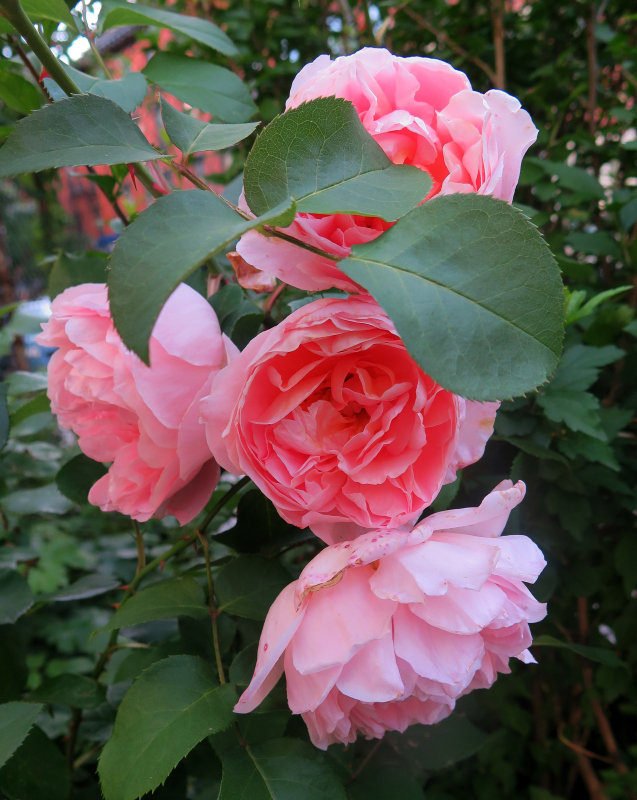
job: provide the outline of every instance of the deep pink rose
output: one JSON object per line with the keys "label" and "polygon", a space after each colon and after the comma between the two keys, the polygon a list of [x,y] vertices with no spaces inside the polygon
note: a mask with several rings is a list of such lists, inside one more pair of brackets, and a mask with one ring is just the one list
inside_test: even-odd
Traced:
{"label": "deep pink rose", "polygon": [[[537,130],[517,99],[499,90],[492,90],[484,94],[473,91],[466,75],[440,60],[416,57],[406,58],[395,56],[384,49],[366,48],[354,54],[332,60],[326,55],[320,56],[301,70],[294,80],[286,108],[290,109],[312,99],[334,95],[352,101],[364,126],[394,163],[414,165],[428,172],[434,182],[428,199],[438,194],[475,192],[490,195],[511,202],[518,179],[522,157],[536,138]],[[287,242],[253,232],[243,235],[236,250],[244,260],[265,273],[299,288],[312,291],[335,287],[356,292],[359,288],[329,260]],[[379,219],[340,214],[324,216],[301,213],[285,233],[342,258],[347,257],[353,245],[373,240],[390,226]]]}
{"label": "deep pink rose", "polygon": [[410,532],[374,531],[322,550],[304,569],[299,579],[284,589],[270,609],[260,639],[255,673],[234,711],[245,714],[257,707],[285,671],[289,706],[293,713],[302,714],[313,743],[324,750],[332,742],[352,743],[359,732],[369,738],[380,738],[387,729],[403,731],[414,722],[433,724],[452,712],[457,698],[477,688],[488,688],[500,673],[510,673],[509,660],[513,656],[527,663],[535,661],[527,649],[532,642],[528,624],[545,617],[545,605],[537,602],[522,583],[534,581],[546,564],[540,551],[530,539],[516,534],[499,538],[511,510],[523,499],[525,484],[504,481],[477,507],[434,513]]}
{"label": "deep pink rose", "polygon": [[479,459],[492,432],[497,403],[472,403],[441,388],[417,366],[383,310],[370,296],[317,300],[298,309],[276,327],[260,334],[214,379],[210,395],[201,404],[210,449],[219,463],[228,471],[247,474],[272,501],[284,519],[300,527],[308,526],[328,543],[352,537],[369,528],[402,526],[412,523],[436,496],[442,484],[453,481],[457,469]]}
{"label": "deep pink rose", "polygon": [[107,474],[90,489],[89,501],[107,511],[118,511],[140,521],[173,514],[182,525],[190,521],[205,505],[218,481],[220,469],[209,451],[199,417],[199,401],[208,391],[213,377],[237,349],[221,334],[215,313],[203,297],[186,285],[180,285],[163,307],[150,340],[151,368],[124,346],[111,321],[106,284],[85,284],[68,288],[52,302],[52,316],[36,339],[41,345],[59,348],[50,360],[48,373],[51,407],[61,427],[75,431],[80,448],[87,456],[101,462],[112,462]]}

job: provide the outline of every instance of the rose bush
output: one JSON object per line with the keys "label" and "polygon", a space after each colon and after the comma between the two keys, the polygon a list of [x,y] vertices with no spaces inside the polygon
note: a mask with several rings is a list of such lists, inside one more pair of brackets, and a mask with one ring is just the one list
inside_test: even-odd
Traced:
{"label": "rose bush", "polygon": [[403,731],[412,723],[434,724],[452,712],[457,698],[477,688],[488,688],[500,673],[510,672],[509,659],[513,656],[527,663],[534,660],[527,648],[532,643],[528,624],[545,617],[545,605],[536,601],[523,584],[535,580],[546,564],[540,551],[528,537],[516,535],[500,537],[511,510],[524,498],[524,484],[505,481],[489,494],[478,508],[466,508],[432,514],[407,534],[390,530],[371,531],[350,542],[332,545],[319,553],[305,568],[298,579],[283,590],[268,613],[261,636],[254,676],[234,709],[243,714],[257,707],[285,671],[288,700],[292,713],[302,714],[313,743],[323,749],[333,742],[352,743],[359,732],[369,738],[380,738],[387,729]]}
{"label": "rose bush", "polygon": [[[334,95],[353,102],[365,128],[394,163],[412,165],[429,172],[433,183],[427,199],[440,194],[476,192],[490,195],[511,202],[518,179],[522,157],[537,136],[537,130],[517,99],[499,90],[492,90],[482,94],[473,90],[466,75],[442,61],[419,57],[401,58],[383,49],[365,48],[356,53],[332,60],[326,55],[320,56],[301,70],[294,80],[286,106],[288,110],[312,99]],[[264,272],[260,287],[276,278],[302,289],[313,291],[334,287],[356,291],[360,288],[339,270],[332,261],[287,242],[251,231],[243,236],[237,246],[237,252],[246,263]],[[306,243],[341,258],[348,257],[352,246],[373,240],[390,226],[381,219],[344,214],[319,215],[301,213],[284,232]],[[249,275],[248,289],[255,284],[255,275]]]}
{"label": "rose bush", "polygon": [[173,514],[183,526],[204,507],[218,481],[220,471],[207,446],[199,418],[198,400],[208,391],[213,376],[237,351],[233,344],[221,334],[215,312],[201,295],[186,285],[180,285],[163,308],[150,339],[150,368],[123,345],[110,316],[105,284],[84,284],[68,288],[52,302],[52,316],[36,339],[43,346],[58,347],[49,364],[48,395],[60,426],[76,432],[81,450],[93,460],[112,463],[108,471],[90,490],[89,501],[106,511],[119,511],[139,521]]}
{"label": "rose bush", "polygon": [[308,526],[328,543],[350,538],[373,527],[399,527],[412,523],[436,496],[442,484],[454,481],[456,470],[479,459],[492,430],[498,403],[472,403],[441,388],[417,366],[379,305],[370,296],[353,296],[343,299],[322,299],[303,306],[275,327],[258,335],[213,381],[210,394],[200,404],[211,451],[225,469],[239,474],[246,473],[273,502],[283,519],[300,527]]}

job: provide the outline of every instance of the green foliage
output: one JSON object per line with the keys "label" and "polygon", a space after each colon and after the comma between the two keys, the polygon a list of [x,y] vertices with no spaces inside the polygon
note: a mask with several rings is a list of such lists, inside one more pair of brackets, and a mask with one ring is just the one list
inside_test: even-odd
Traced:
{"label": "green foliage", "polygon": [[[82,92],[108,98],[117,104],[125,111],[130,113],[142,102],[146,94],[147,86],[144,76],[138,72],[129,72],[119,80],[95,78],[69,66],[63,65],[65,71]],[[52,78],[45,78],[44,83],[49,93],[56,102],[66,97],[65,93]]]}
{"label": "green foliage", "polygon": [[231,723],[233,707],[236,697],[230,685],[219,685],[209,664],[198,658],[187,656],[173,656],[151,666],[137,679],[121,703],[115,722],[115,728],[100,758],[99,769],[105,800],[134,800],[162,783],[177,764],[196,744],[207,736],[225,729]]}
{"label": "green foliage", "polygon": [[298,739],[276,739],[245,747],[236,746],[220,752],[223,768],[223,777],[218,800],[234,800],[239,797],[249,797],[255,800],[297,800],[302,797],[306,800],[345,800],[345,791],[334,774],[325,763],[321,755],[308,744]]}
{"label": "green foliage", "polygon": [[414,167],[394,165],[364,128],[352,104],[335,98],[321,98],[304,104],[278,117],[259,135],[246,161],[244,177],[246,200],[254,214],[263,214],[293,198],[298,211],[316,213],[349,213],[376,216],[388,220],[396,220],[422,201],[432,187],[429,175]]}
{"label": "green foliage", "polygon": [[237,56],[237,48],[224,32],[210,21],[196,17],[178,14],[173,12],[138,4],[133,7],[127,3],[116,0],[107,0],[103,4],[101,15],[102,22],[101,26],[103,30],[114,27],[125,25],[147,25],[156,26],[176,32],[185,36],[189,39],[203,44],[228,56]]}
{"label": "green foliage", "polygon": [[255,129],[259,123],[257,122],[230,124],[212,124],[203,122],[176,110],[170,103],[162,101],[162,119],[167,133],[171,141],[183,152],[184,156],[188,156],[194,153],[221,149],[229,147],[248,137]]}
{"label": "green foliage", "polygon": [[74,96],[46,106],[20,121],[0,151],[0,176],[5,177],[25,172],[33,172],[56,167],[123,163],[152,160],[161,157],[149,144],[139,129],[122,109],[107,98],[89,94]]}
{"label": "green foliage", "polygon": [[[289,204],[278,207],[256,219],[246,219],[227,206],[215,193],[195,190],[186,192],[175,192],[160,199],[136,219],[121,236],[113,252],[108,280],[111,312],[117,329],[125,344],[148,363],[148,340],[159,311],[174,289],[208,258],[226,247],[246,231],[264,224],[289,224],[293,216],[293,207]],[[152,269],[153,280],[149,285],[148,276]]]}
{"label": "green foliage", "polygon": [[213,114],[220,122],[241,123],[246,121],[256,113],[257,109],[245,84],[230,70],[189,57],[160,52],[149,61],[143,72],[147,79],[181,100],[201,110]]}
{"label": "green foliage", "polygon": [[208,610],[204,603],[204,593],[197,581],[188,577],[182,577],[154,584],[135,595],[117,611],[104,629],[111,630],[156,620],[180,616],[188,616],[196,618],[204,618],[208,616]]}
{"label": "green foliage", "polygon": [[4,765],[8,759],[20,745],[28,733],[35,720],[42,709],[42,704],[38,703],[10,702],[8,703],[0,704],[0,768]]}
{"label": "green foliage", "polygon": [[[448,389],[471,399],[494,400],[522,394],[544,383],[556,367],[561,350],[563,310],[558,267],[534,226],[508,204],[486,196],[459,195],[435,198],[410,212],[382,237],[368,244],[354,246],[351,256],[338,264],[344,272],[372,293],[391,318],[412,355],[427,373]],[[497,250],[491,250],[494,239],[498,242]]]}

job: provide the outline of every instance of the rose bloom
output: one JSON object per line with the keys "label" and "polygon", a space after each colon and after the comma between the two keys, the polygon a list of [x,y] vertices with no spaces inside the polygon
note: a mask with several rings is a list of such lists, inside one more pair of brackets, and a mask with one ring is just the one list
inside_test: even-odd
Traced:
{"label": "rose bloom", "polygon": [[180,285],[164,305],[150,339],[150,368],[124,346],[111,321],[106,284],[84,284],[66,289],[52,302],[52,316],[36,339],[40,345],[59,348],[52,357],[48,369],[48,396],[60,426],[76,432],[80,449],[95,461],[112,462],[107,474],[95,483],[89,492],[89,501],[106,511],[118,511],[140,521],[173,514],[182,525],[190,521],[206,504],[219,479],[220,469],[208,449],[199,417],[199,400],[208,392],[213,375],[238,351],[221,333],[215,313],[203,297],[186,285]]}
{"label": "rose bloom", "polygon": [[355,540],[329,546],[308,563],[299,579],[284,589],[269,610],[260,639],[255,673],[234,711],[245,714],[257,707],[285,671],[289,706],[293,713],[302,714],[313,743],[324,750],[332,742],[352,743],[359,732],[369,738],[380,738],[386,730],[404,731],[412,723],[432,724],[451,714],[457,698],[475,689],[490,687],[499,673],[508,673],[511,656],[531,663],[529,622],[537,622],[545,616],[545,605],[536,601],[522,582],[533,582],[546,564],[540,551],[528,537],[516,535],[500,536],[511,510],[523,499],[525,484],[504,481],[477,507],[434,513],[407,534],[389,530],[368,532]]}
{"label": "rose bloom", "polygon": [[260,334],[213,380],[211,393],[201,404],[209,445],[217,461],[228,471],[247,474],[291,524],[309,528],[328,543],[350,538],[370,528],[403,526],[412,523],[436,496],[442,484],[453,481],[457,469],[478,460],[491,433],[498,403],[472,403],[438,386],[412,359],[388,317],[369,295],[317,300],[300,308],[275,327]]}
{"label": "rose bloom", "polygon": [[[352,101],[365,128],[382,148],[393,163],[413,165],[428,172],[433,184],[427,199],[439,195],[473,192],[490,195],[511,202],[519,175],[522,157],[536,138],[537,130],[517,99],[499,90],[491,90],[483,94],[473,91],[466,75],[440,60],[416,57],[404,58],[393,55],[385,49],[365,48],[356,53],[332,60],[326,55],[320,56],[301,70],[294,80],[286,108],[291,109],[309,100],[333,95]],[[243,261],[265,273],[260,283],[251,275],[246,288],[266,289],[276,278],[304,290],[314,291],[334,287],[356,292],[360,288],[339,270],[331,260],[304,250],[288,242],[251,231],[243,236],[236,250]],[[381,219],[344,214],[320,215],[300,213],[285,233],[341,258],[348,257],[352,246],[374,240],[391,225]]]}

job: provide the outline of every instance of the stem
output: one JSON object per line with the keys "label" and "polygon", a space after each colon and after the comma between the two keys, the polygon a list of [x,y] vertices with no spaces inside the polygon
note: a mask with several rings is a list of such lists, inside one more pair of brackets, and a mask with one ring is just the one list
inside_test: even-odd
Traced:
{"label": "stem", "polygon": [[492,84],[495,86],[498,80],[496,74],[487,63],[478,57],[474,56],[459,44],[450,38],[444,31],[437,28],[426,20],[423,16],[411,9],[406,3],[396,9],[402,10],[410,17],[421,26],[433,34],[437,39],[445,44],[452,50],[473,63],[481,69],[487,76]]}
{"label": "stem", "polygon": [[208,542],[205,535],[199,531],[196,532],[203,549],[206,567],[206,571],[208,587],[208,598],[211,621],[214,651],[220,684],[224,685],[226,681],[222,662],[217,621],[218,611],[214,602],[214,585],[212,576],[210,556]]}
{"label": "stem", "polygon": [[589,17],[587,21],[586,32],[588,72],[588,106],[587,111],[589,135],[594,139],[596,130],[596,121],[595,117],[597,106],[597,82],[598,74],[597,51],[595,32],[595,28],[597,20],[597,15],[595,4],[591,2],[589,10]]}
{"label": "stem", "polygon": [[[205,529],[214,517],[230,498],[240,490],[250,479],[245,477],[232,486],[208,514],[202,524],[196,532],[187,535],[175,543],[159,556],[150,561],[137,572],[123,596],[120,606],[130,598],[144,578],[165,562],[190,546]],[[118,633],[117,629],[112,631],[105,649],[101,654],[92,673],[93,678],[98,679],[104,668],[116,643]]]}
{"label": "stem", "polygon": [[[31,22],[21,6],[19,0],[0,0],[0,13],[8,19],[23,37],[48,73],[67,95],[82,94],[81,90],[64,69],[62,65],[51,51],[48,45]],[[136,175],[152,196],[156,198],[163,194],[155,188],[152,177],[145,167],[140,162],[134,165]]]}
{"label": "stem", "polygon": [[0,11],[13,25],[23,37],[49,74],[68,95],[82,93],[79,88],[66,72],[38,31],[33,25],[24,11],[18,0],[0,0]]}
{"label": "stem", "polygon": [[92,52],[98,64],[103,71],[107,79],[112,79],[112,74],[102,58],[98,48],[95,44],[95,33],[89,27],[87,19],[86,6],[85,0],[82,0],[82,18],[84,30],[84,34],[88,41]]}
{"label": "stem", "polygon": [[244,476],[232,486],[208,513],[197,530],[204,533],[210,523],[223,507],[230,498],[232,497],[251,481],[248,476]]}
{"label": "stem", "polygon": [[146,555],[144,547],[143,538],[142,533],[137,522],[132,520],[135,535],[137,551],[137,568],[136,575],[146,566]]}
{"label": "stem", "polygon": [[338,262],[342,258],[329,252],[313,246],[279,230],[280,229],[265,225],[261,231],[263,235],[278,238],[293,244],[320,256],[324,257],[334,262]]}
{"label": "stem", "polygon": [[503,23],[504,9],[504,0],[491,0],[491,13],[493,32],[493,38],[495,57],[495,74],[496,78],[495,85],[497,89],[505,90],[506,72],[504,42],[504,27]]}

